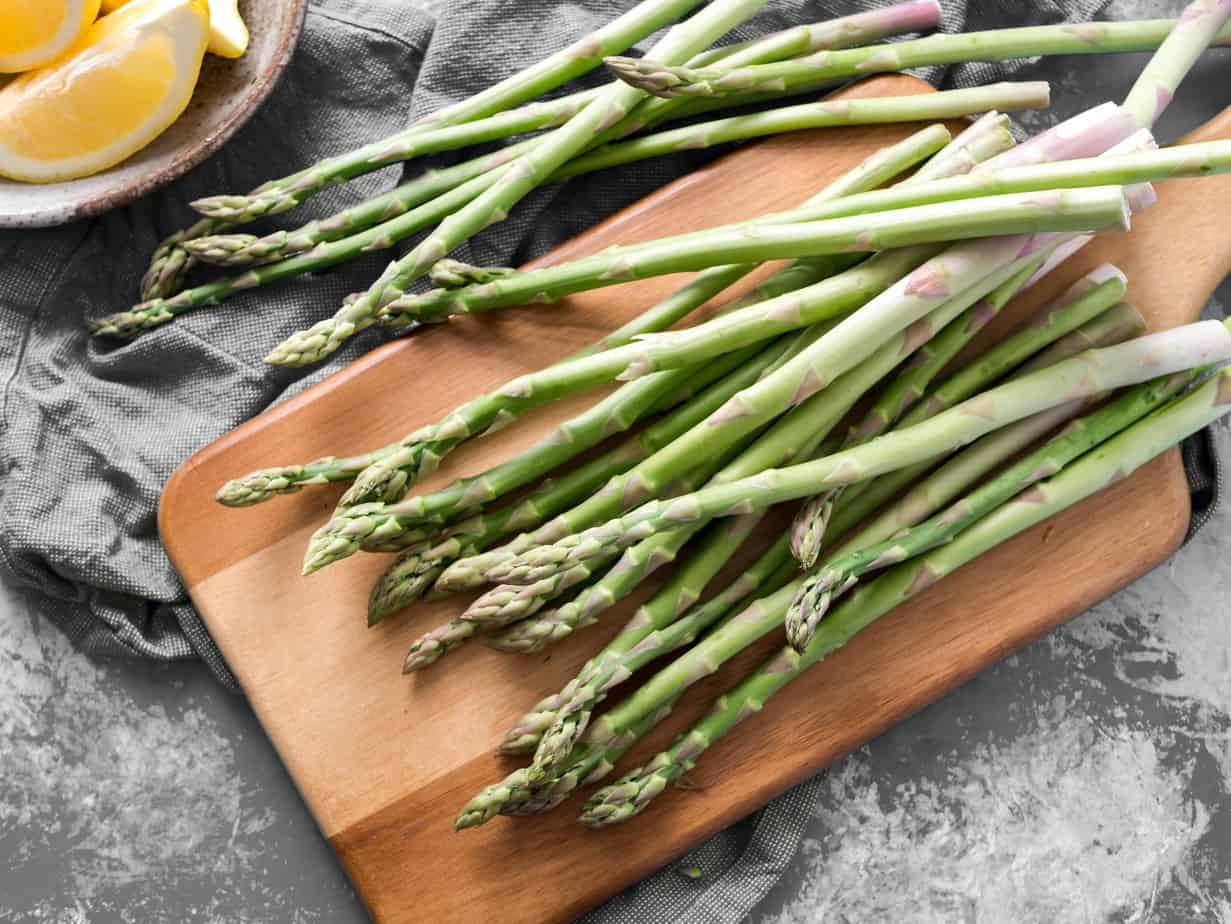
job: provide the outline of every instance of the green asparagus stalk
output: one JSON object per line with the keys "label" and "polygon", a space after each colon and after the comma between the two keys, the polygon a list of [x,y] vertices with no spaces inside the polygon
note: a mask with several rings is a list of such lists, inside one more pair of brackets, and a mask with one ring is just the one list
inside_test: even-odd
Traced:
{"label": "green asparagus stalk", "polygon": [[[594,136],[622,118],[644,95],[630,87],[612,86],[604,89],[588,106],[562,126],[545,135],[531,150],[514,161],[491,187],[443,220],[426,238],[388,268],[363,297],[349,305],[342,306],[334,316],[290,337],[266,358],[275,365],[301,365],[325,358],[356,332],[371,324],[378,309],[406,293],[406,287],[429,271],[431,265],[490,224],[502,220],[519,201],[591,142]],[[715,0],[693,17],[678,25],[653,47],[656,55],[676,63],[687,60],[731,28],[750,17],[766,0]]]}
{"label": "green asparagus stalk", "polygon": [[989,390],[915,426],[893,431],[861,446],[811,462],[766,472],[740,481],[708,487],[692,495],[650,502],[622,517],[556,543],[569,552],[558,560],[563,567],[596,554],[609,554],[664,529],[673,529],[699,519],[743,514],[844,484],[849,484],[940,455],[1000,427],[1068,401],[1083,398],[1231,356],[1231,335],[1221,323],[1211,321],[1195,323],[1104,349],[1094,350]]}
{"label": "green asparagus stalk", "polygon": [[561,179],[683,150],[702,149],[721,144],[774,134],[830,127],[947,119],[993,109],[1009,111],[1045,107],[1049,104],[1049,88],[1045,82],[991,84],[976,88],[900,97],[830,100],[777,108],[754,114],[734,116],[599,147],[564,166],[557,176]]}
{"label": "green asparagus stalk", "polygon": [[486,823],[498,814],[513,815],[538,814],[556,807],[581,785],[606,776],[622,756],[647,732],[670,714],[673,702],[665,704],[654,716],[640,718],[630,723],[605,747],[579,748],[576,758],[565,772],[555,779],[534,783],[530,782],[528,767],[517,770],[498,783],[486,787],[468,802],[455,820],[455,832]]}
{"label": "green asparagus stalk", "polygon": [[[1022,336],[993,349],[953,378],[953,386],[958,393],[974,393],[973,383],[993,380],[1019,362],[1021,355],[1034,353],[1046,343],[1074,330],[1093,318],[1102,314],[1123,297],[1127,287],[1124,273],[1106,263],[1083,277],[1044,312]],[[826,527],[844,491],[839,488],[819,494],[802,506],[792,526],[792,552],[805,569],[811,569],[818,560]],[[858,428],[851,431],[843,448],[852,448],[886,432],[900,415],[900,404],[897,391],[904,383],[921,395],[929,380],[919,380],[920,369],[936,374],[944,366],[936,364],[937,355],[924,354],[924,360],[898,379],[882,399],[875,404]],[[968,326],[947,328],[955,333],[938,338],[942,351],[947,352],[974,336]],[[1014,293],[998,293],[988,297],[992,304],[999,300],[1001,307]]]}
{"label": "green asparagus stalk", "polygon": [[446,168],[428,170],[384,193],[359,203],[328,218],[310,222],[293,230],[278,230],[261,237],[249,234],[229,233],[200,236],[183,241],[183,248],[204,262],[238,268],[272,263],[312,250],[321,244],[346,238],[398,217],[470,180],[495,171],[532,147],[534,139],[527,140]]}
{"label": "green asparagus stalk", "polygon": [[[941,34],[890,44],[823,52],[800,59],[728,69],[719,64],[699,69],[663,65],[652,52],[644,59],[613,57],[605,62],[618,78],[659,97],[720,95],[725,93],[772,89],[782,93],[796,86],[814,86],[818,83],[916,67],[1053,55],[1090,54],[1152,50],[1160,47],[1175,26],[1174,19],[1132,22],[1095,22],[1002,29],[960,34]],[[1231,40],[1231,30],[1224,29],[1216,35],[1219,42]]]}
{"label": "green asparagus stalk", "polygon": [[[609,381],[620,367],[618,357],[613,365],[610,348],[631,342],[637,336],[665,328],[752,271],[754,264],[715,267],[699,275],[663,302],[637,322],[627,325],[601,341],[603,349],[590,348],[545,371],[520,377],[499,390],[462,406],[440,423],[409,435],[373,468],[361,474],[343,499],[344,506],[371,501],[396,501],[420,475],[425,458],[433,466],[468,436],[485,431],[498,421],[505,424],[534,407],[582,389]],[[943,127],[933,126],[877,153],[821,190],[809,203],[874,188],[941,148],[950,138]],[[759,287],[768,296],[844,268],[845,263],[815,261],[797,278],[779,274]],[[604,358],[594,355],[605,350]]]}
{"label": "green asparagus stalk", "polygon": [[[705,233],[675,237],[520,273],[471,289],[450,290],[443,307],[432,293],[392,303],[389,316],[403,315],[414,320],[437,320],[451,312],[485,310],[511,303],[551,300],[569,294],[661,274],[698,269],[726,262],[757,262],[773,258],[812,256],[830,253],[879,250],[1034,231],[1092,231],[1124,226],[1125,212],[1118,212],[1112,198],[1120,197],[1119,187],[1106,186],[979,197],[965,201],[958,210],[949,201],[880,212],[873,223],[865,214],[777,225],[763,219]],[[474,297],[476,289],[484,296],[482,302]]]}
{"label": "green asparagus stalk", "polygon": [[953,539],[959,533],[1036,482],[1061,470],[1064,466],[1169,401],[1191,384],[1198,374],[1191,369],[1135,387],[1106,406],[1073,422],[1066,430],[939,514],[889,539],[826,562],[824,567],[806,577],[788,612],[786,622],[788,641],[799,652],[805,649],[827,611],[832,590],[869,573],[915,557]]}
{"label": "green asparagus stalk", "polygon": [[[940,18],[939,4],[928,0],[919,0],[790,29],[725,51],[719,58],[728,67],[774,62],[830,49],[843,48],[871,43],[885,37],[912,32],[926,32],[936,27]],[[595,140],[599,145],[629,135],[647,126],[688,113],[688,100],[665,100],[650,98],[643,101],[620,123]],[[708,66],[711,62],[701,63],[694,59],[692,66]]]}
{"label": "green asparagus stalk", "polygon": [[1217,37],[1231,16],[1231,3],[1226,0],[1193,0],[1185,8],[1174,26],[1133,85],[1123,105],[1143,127],[1151,128],[1171,101],[1179,85],[1201,54]]}
{"label": "green asparagus stalk", "polygon": [[955,138],[949,147],[932,158],[917,171],[912,180],[918,183],[967,174],[979,164],[1014,145],[1014,141],[1003,142],[1005,136],[1012,140],[1011,123],[1007,116],[994,111],[989,111],[975,120]]}
{"label": "green asparagus stalk", "polygon": [[[519,105],[596,67],[601,60],[595,53],[605,48],[625,48],[681,16],[698,3],[677,2],[644,4],[543,62],[463,102],[440,111],[387,138],[318,164],[289,181],[276,181],[254,197],[220,196],[198,201],[193,207],[212,217],[248,220],[256,216],[284,211],[325,188],[380,167],[436,151],[449,150],[567,122],[596,99],[604,88],[576,93],[557,100]],[[701,56],[710,60],[733,60],[739,63],[774,61],[799,54],[934,27],[939,15],[924,4],[904,4],[884,10],[790,30],[749,44],[741,49],[716,49]]]}
{"label": "green asparagus stalk", "polygon": [[895,567],[872,582],[859,588],[826,618],[802,654],[788,646],[764,663],[759,669],[718,700],[710,714],[647,765],[594,795],[583,811],[582,822],[594,828],[622,821],[642,811],[654,797],[694,766],[703,752],[742,719],[761,711],[768,698],[809,667],[838,648],[871,622],[993,547],[1126,476],[1174,444],[1225,414],[1231,406],[1231,371],[1223,370],[1191,393],[1173,401],[973,524],[949,543]]}

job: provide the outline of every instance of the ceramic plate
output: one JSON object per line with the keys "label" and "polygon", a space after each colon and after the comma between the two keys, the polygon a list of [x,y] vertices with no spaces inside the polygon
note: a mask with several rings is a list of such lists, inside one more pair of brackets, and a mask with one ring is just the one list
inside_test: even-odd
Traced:
{"label": "ceramic plate", "polygon": [[154,142],[119,165],[88,178],[45,185],[19,183],[0,178],[0,227],[48,227],[90,216],[126,204],[184,174],[214,152],[242,126],[271,91],[289,61],[301,31],[308,0],[240,0],[240,9],[251,33],[250,45],[245,55],[234,61],[207,54],[194,95],[185,113]]}

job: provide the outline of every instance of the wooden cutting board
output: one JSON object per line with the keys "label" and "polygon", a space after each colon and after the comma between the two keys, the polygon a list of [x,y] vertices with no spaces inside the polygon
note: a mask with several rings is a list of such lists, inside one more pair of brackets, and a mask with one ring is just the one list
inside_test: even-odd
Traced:
{"label": "wooden cutting board", "polygon": [[[434,328],[384,347],[200,451],[174,475],[163,494],[160,522],[164,543],[199,609],[320,825],[376,919],[383,922],[563,922],[606,899],[1033,639],[1159,564],[1178,546],[1189,518],[1187,487],[1174,452],[1075,508],[1004,545],[884,618],[770,702],[764,712],[716,745],[691,776],[698,788],[667,793],[641,818],[597,834],[576,825],[577,798],[540,819],[502,819],[458,835],[450,829],[456,811],[474,792],[516,766],[492,751],[509,724],[542,695],[558,688],[624,620],[639,597],[542,655],[523,658],[472,645],[413,678],[399,673],[406,647],[418,634],[459,612],[466,599],[424,603],[370,631],[365,624],[366,594],[388,558],[359,555],[305,580],[298,574],[306,539],[331,511],[340,490],[316,489],[246,510],[227,510],[211,499],[221,482],[259,467],[366,449],[388,442],[516,375],[559,358],[623,322],[680,283],[668,276],[579,295],[555,306],[503,311]],[[798,133],[750,145],[674,183],[549,254],[539,264],[570,259],[618,242],[648,239],[791,207],[876,148],[904,137],[918,125]],[[1107,236],[1017,301],[989,336],[1002,335],[1091,267],[1111,259],[1129,274],[1130,296],[1157,329],[1190,320],[1231,266],[1231,235],[1225,231],[1231,176],[1160,184],[1160,200],[1127,235]],[[671,717],[624,759],[632,768],[662,747],[780,641],[773,637],[690,691]],[[557,420],[593,399],[553,405],[519,425],[458,452],[426,488],[484,467],[542,436]],[[846,91],[860,95],[926,92],[931,88],[909,77],[887,75]],[[1198,136],[1231,136],[1231,109]]]}

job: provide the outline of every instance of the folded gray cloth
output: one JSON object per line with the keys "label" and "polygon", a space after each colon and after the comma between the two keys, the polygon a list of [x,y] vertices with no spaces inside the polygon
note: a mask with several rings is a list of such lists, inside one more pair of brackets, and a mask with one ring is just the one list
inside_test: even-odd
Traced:
{"label": "folded gray cloth", "polygon": [[[418,6],[394,0],[320,0],[312,5],[297,55],[274,95],[222,152],[167,189],[100,218],[52,230],[0,234],[0,378],[3,384],[3,436],[0,442],[0,564],[39,601],[40,609],[88,652],[166,659],[201,657],[230,685],[233,679],[190,603],[157,538],[156,513],[159,490],[181,461],[228,430],[371,348],[383,334],[376,329],[361,335],[318,371],[277,370],[261,362],[268,347],[333,311],[347,293],[365,288],[388,260],[377,253],[321,274],[257,290],[215,308],[195,311],[128,344],[90,341],[83,323],[130,304],[149,255],[162,237],[193,220],[187,202],[209,193],[244,190],[320,158],[388,134],[408,122],[503,78],[623,11],[628,0],[472,0],[436,19],[427,0]],[[692,854],[687,863],[704,872],[698,880],[667,869],[588,917],[588,921],[737,921],[766,892],[794,851],[813,795],[805,784]],[[518,265],[713,156],[694,151],[536,191],[508,219],[472,240],[455,256],[477,264]],[[1103,0],[1022,4],[1013,0],[945,1],[945,30],[1091,18]],[[776,0],[728,41],[870,7],[871,2]],[[324,215],[396,184],[402,170],[391,167],[320,196],[280,221],[289,224]],[[945,85],[966,85],[1006,76],[1013,63],[927,70],[922,76]],[[1200,499],[1216,498],[1212,453],[1188,453]]]}

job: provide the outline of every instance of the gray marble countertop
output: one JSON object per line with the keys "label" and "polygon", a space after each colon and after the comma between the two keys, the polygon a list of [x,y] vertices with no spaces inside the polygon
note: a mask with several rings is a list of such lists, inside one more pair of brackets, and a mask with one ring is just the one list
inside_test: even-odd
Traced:
{"label": "gray marble countertop", "polygon": [[[770,924],[828,921],[1133,922],[1231,922],[1231,509],[1223,508],[1202,534],[1165,565],[827,770],[811,828],[794,866],[749,919]],[[0,587],[0,922],[328,922],[342,924],[369,920],[244,700],[219,688],[201,665],[90,661],[39,616],[36,603]],[[1141,58],[1128,56],[1060,65],[1047,61],[1023,75],[1053,80],[1055,107],[1027,124],[1034,129],[1101,99],[1122,97]],[[1212,116],[1228,99],[1225,57],[1195,74],[1159,131],[1167,139]],[[1117,2],[1112,16],[1161,15],[1158,3]],[[1231,305],[1231,285],[1223,285],[1220,302]]]}

